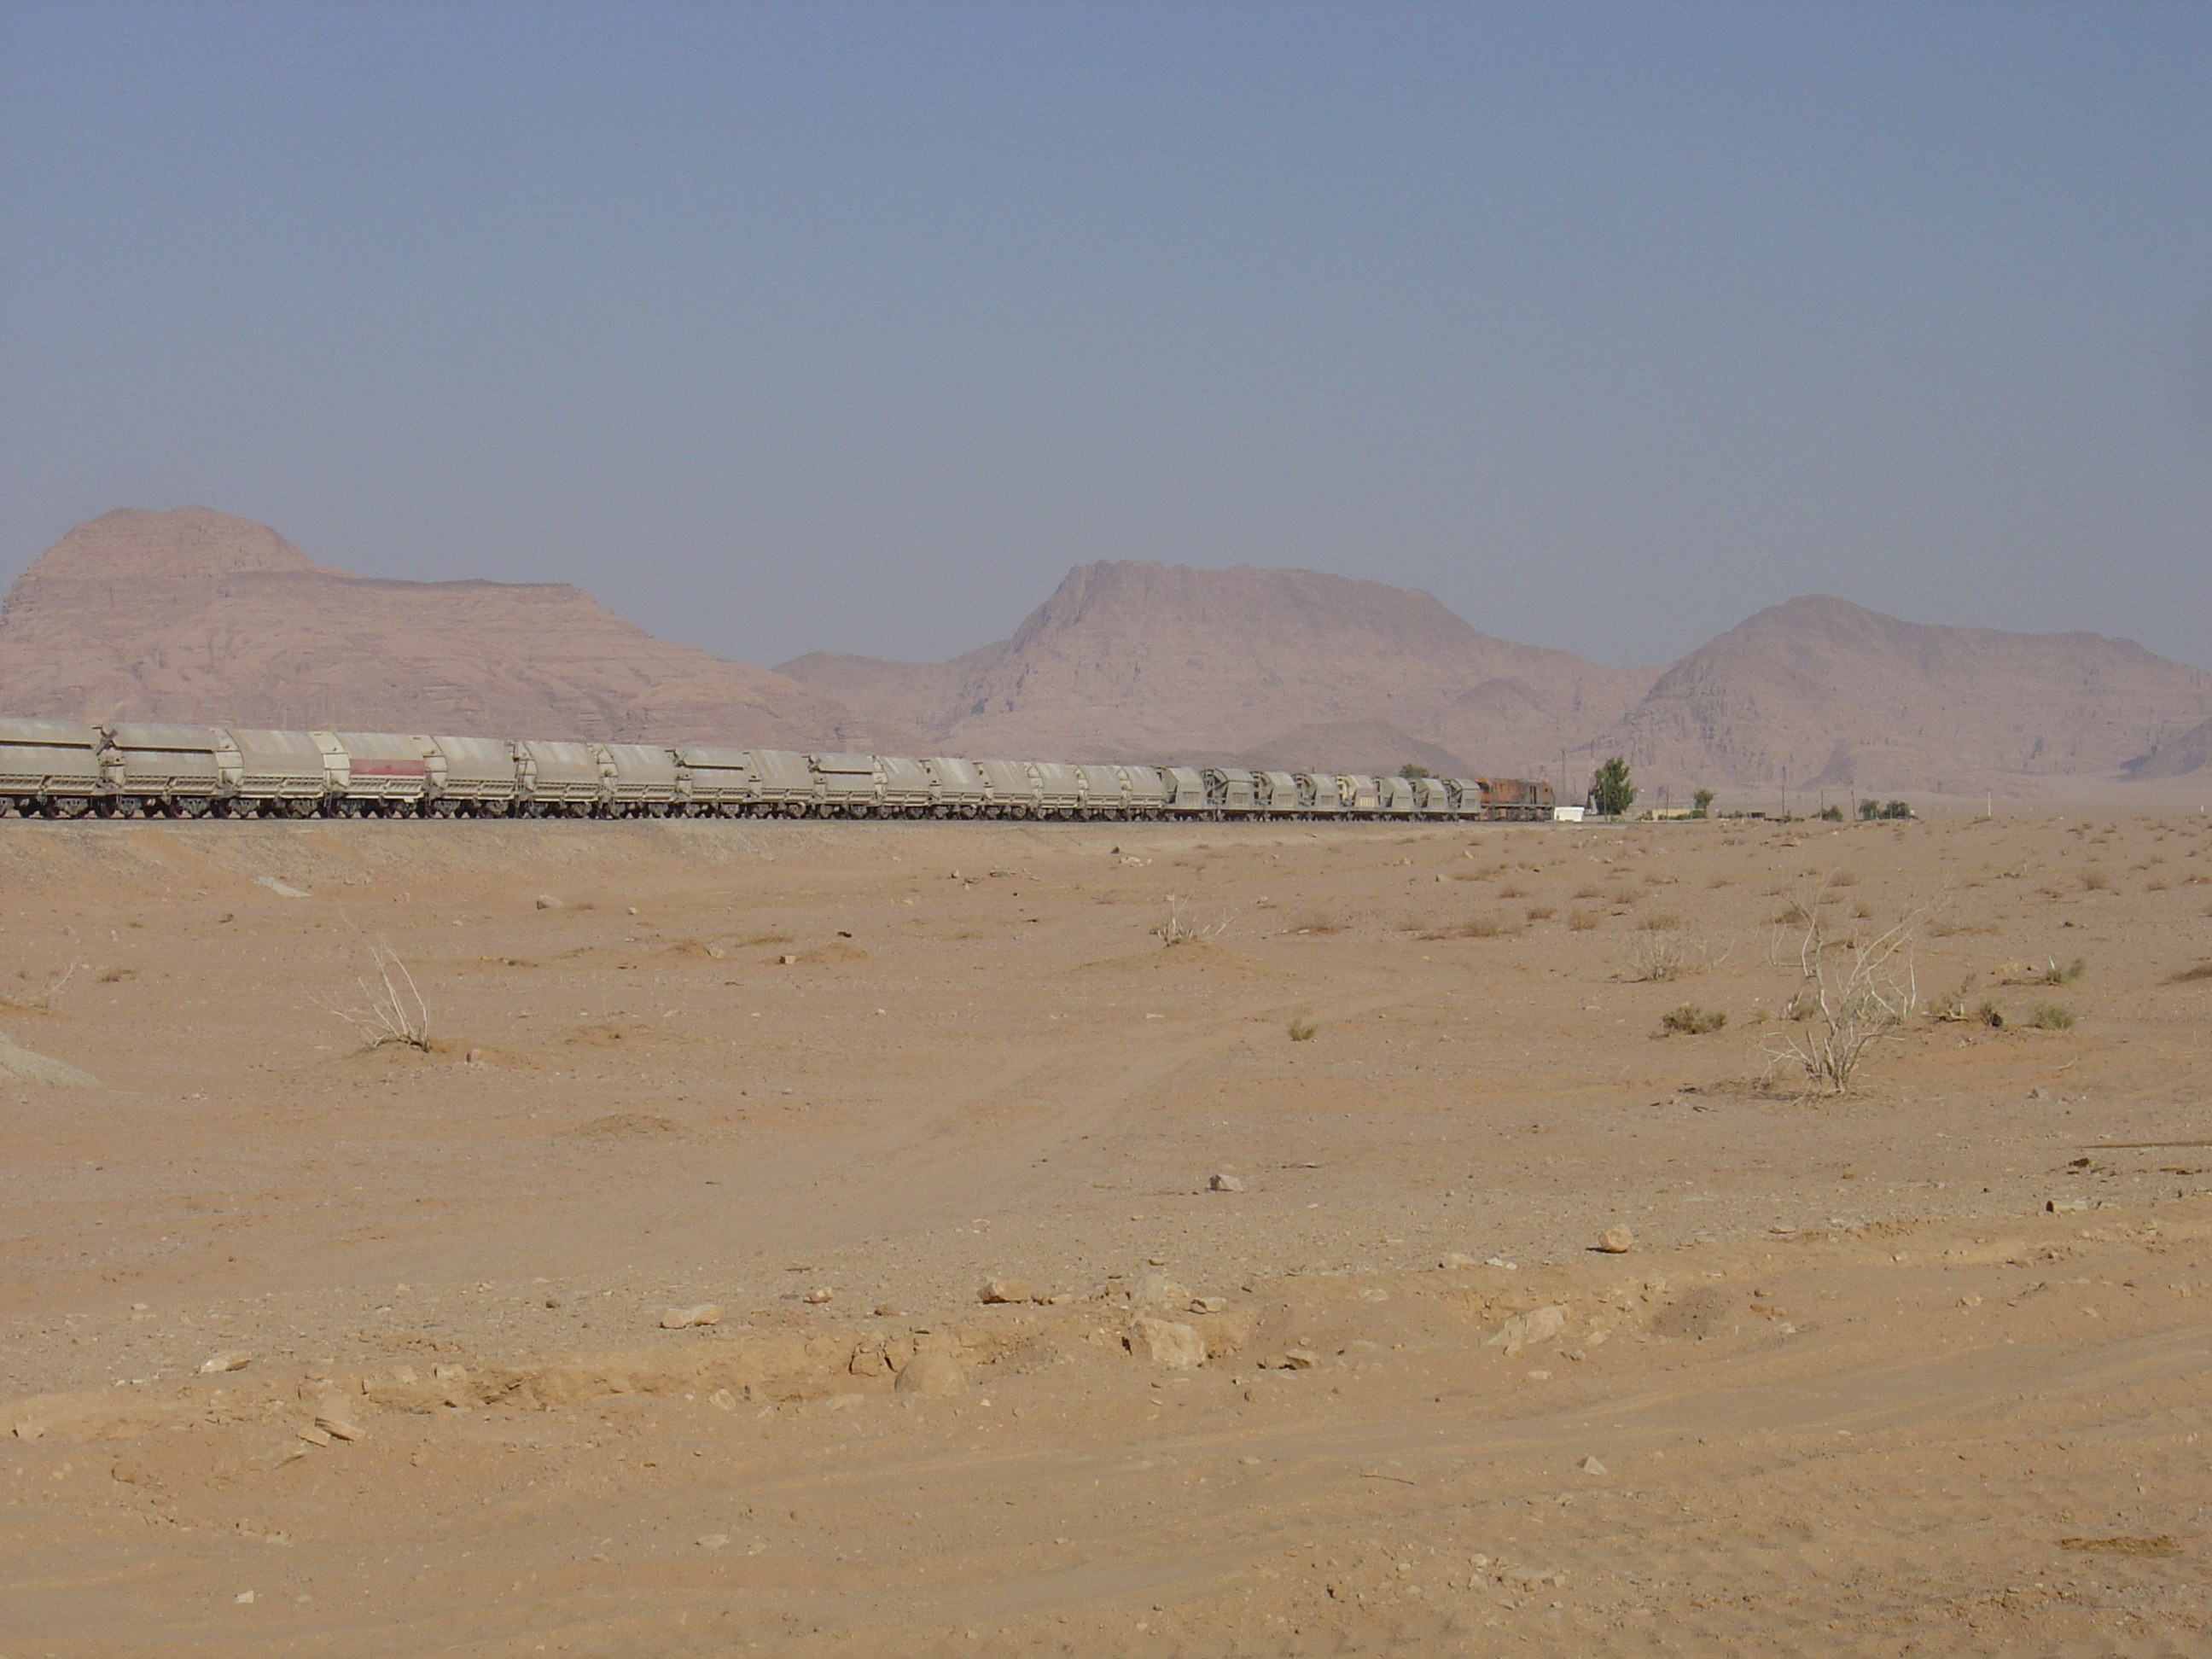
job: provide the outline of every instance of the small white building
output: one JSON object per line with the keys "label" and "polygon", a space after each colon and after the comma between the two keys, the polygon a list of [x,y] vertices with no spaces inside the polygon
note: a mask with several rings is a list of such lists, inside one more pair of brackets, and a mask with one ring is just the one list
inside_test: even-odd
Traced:
{"label": "small white building", "polygon": [[1554,822],[1579,823],[1584,821],[1585,807],[1579,805],[1554,805],[1552,815]]}

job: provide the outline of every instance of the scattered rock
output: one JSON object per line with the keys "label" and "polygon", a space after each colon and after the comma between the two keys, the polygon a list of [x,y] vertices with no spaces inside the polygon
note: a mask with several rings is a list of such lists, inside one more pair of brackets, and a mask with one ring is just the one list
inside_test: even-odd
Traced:
{"label": "scattered rock", "polygon": [[1188,1368],[1203,1365],[1207,1357],[1206,1345],[1194,1326],[1141,1316],[1133,1320],[1128,1340],[1131,1349],[1149,1358],[1152,1362],[1167,1368]]}
{"label": "scattered rock", "polygon": [[1978,1293],[1969,1292],[1961,1297],[1959,1305],[1964,1308],[1972,1308],[1980,1306],[1983,1299]]}
{"label": "scattered rock", "polygon": [[1438,1262],[1438,1268],[1445,1270],[1464,1270],[1481,1265],[1477,1259],[1463,1253],[1453,1252],[1445,1255]]}
{"label": "scattered rock", "polygon": [[876,1304],[873,1310],[874,1316],[878,1317],[897,1317],[901,1316],[902,1310],[896,1304],[886,1302]]}
{"label": "scattered rock", "polygon": [[827,1304],[833,1299],[835,1292],[831,1287],[818,1286],[807,1292],[804,1298],[806,1303],[816,1305]]}
{"label": "scattered rock", "polygon": [[1626,1254],[1634,1248],[1635,1242],[1632,1231],[1627,1226],[1613,1226],[1607,1229],[1600,1234],[1595,1248],[1597,1251],[1607,1254]]}
{"label": "scattered rock", "polygon": [[1209,1176],[1208,1189],[1212,1191],[1235,1194],[1243,1192],[1246,1189],[1242,1180],[1234,1175],[1223,1172],[1217,1172]]}
{"label": "scattered rock", "polygon": [[660,1326],[662,1329],[674,1330],[714,1325],[720,1322],[722,1313],[719,1304],[703,1304],[687,1308],[665,1310],[660,1318]]}
{"label": "scattered rock", "polygon": [[951,1355],[931,1352],[915,1353],[898,1372],[893,1387],[899,1395],[916,1395],[933,1399],[957,1396],[966,1390],[967,1380],[963,1368]]}
{"label": "scattered rock", "polygon": [[1594,1475],[1604,1475],[1607,1472],[1606,1467],[1595,1455],[1587,1455],[1575,1466],[1583,1473]]}
{"label": "scattered rock", "polygon": [[1031,1298],[1031,1288],[1026,1281],[1012,1279],[995,1279],[984,1284],[979,1291],[979,1300],[985,1304],[1006,1304],[1028,1303]]}
{"label": "scattered rock", "polygon": [[727,1388],[717,1389],[708,1396],[708,1403],[715,1408],[726,1413],[735,1411],[738,1402],[736,1396]]}
{"label": "scattered rock", "polygon": [[364,1431],[358,1426],[344,1418],[332,1414],[319,1414],[314,1420],[314,1427],[333,1438],[350,1443],[363,1440],[366,1437]]}
{"label": "scattered rock", "polygon": [[213,1356],[204,1361],[198,1368],[201,1375],[215,1375],[240,1370],[251,1363],[252,1357],[250,1352],[244,1351],[228,1351]]}
{"label": "scattered rock", "polygon": [[535,905],[538,910],[550,910],[564,908],[562,901],[551,894],[540,894],[536,897]]}
{"label": "scattered rock", "polygon": [[44,1431],[42,1426],[33,1422],[25,1420],[15,1422],[12,1426],[12,1432],[16,1438],[25,1441],[33,1441],[41,1437]]}
{"label": "scattered rock", "polygon": [[847,1393],[833,1396],[827,1401],[827,1410],[833,1413],[841,1412],[854,1408],[864,1403],[866,1396],[857,1393]]}
{"label": "scattered rock", "polygon": [[300,1440],[315,1447],[325,1448],[332,1444],[333,1437],[326,1431],[316,1427],[310,1427],[298,1431],[298,1437]]}
{"label": "scattered rock", "polygon": [[1565,1309],[1557,1304],[1547,1304],[1507,1318],[1485,1344],[1503,1348],[1508,1356],[1516,1356],[1528,1344],[1543,1341],[1564,1333],[1566,1322]]}
{"label": "scattered rock", "polygon": [[251,1589],[236,1594],[234,1598],[234,1603],[243,1605],[254,1603],[257,1594]]}
{"label": "scattered rock", "polygon": [[2055,1199],[2046,1201],[2046,1212],[2057,1213],[2066,1213],[2087,1211],[2090,1206],[2088,1200],[2078,1199]]}
{"label": "scattered rock", "polygon": [[2047,1101],[2050,1097],[2048,1092],[2041,1087],[2034,1087],[2028,1091],[2027,1097],[2030,1101]]}
{"label": "scattered rock", "polygon": [[726,1534],[711,1534],[701,1537],[696,1540],[697,1547],[704,1550],[714,1551],[726,1547],[731,1541]]}
{"label": "scattered rock", "polygon": [[1191,1312],[1211,1315],[1222,1312],[1227,1306],[1225,1298],[1216,1297],[1198,1297],[1191,1299],[1188,1306]]}
{"label": "scattered rock", "polygon": [[1318,1357],[1312,1350],[1298,1348],[1286,1351],[1279,1363],[1279,1369],[1295,1370],[1305,1370],[1316,1368],[1319,1362]]}
{"label": "scattered rock", "polygon": [[286,883],[272,876],[264,875],[255,878],[258,884],[280,897],[291,898],[303,898],[309,896],[307,891]]}

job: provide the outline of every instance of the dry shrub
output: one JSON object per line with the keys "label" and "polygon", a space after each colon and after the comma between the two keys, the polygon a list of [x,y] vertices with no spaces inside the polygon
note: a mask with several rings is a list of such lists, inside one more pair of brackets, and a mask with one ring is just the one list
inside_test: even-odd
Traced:
{"label": "dry shrub", "polygon": [[1525,896],[1527,890],[1516,884],[1508,882],[1498,889],[1498,896],[1502,899],[1511,899]]}
{"label": "dry shrub", "polygon": [[1813,922],[1813,913],[1803,902],[1794,900],[1774,916],[1773,924],[1778,927],[1803,928]]}
{"label": "dry shrub", "polygon": [[1179,901],[1170,900],[1169,915],[1152,927],[1150,931],[1162,940],[1163,948],[1173,948],[1181,945],[1210,942],[1219,938],[1228,930],[1227,921],[1206,922],[1183,912]]}
{"label": "dry shrub", "polygon": [[[21,994],[0,996],[0,1005],[21,1010],[52,1011],[58,1000],[69,986],[83,963],[73,959],[65,968],[49,973],[35,989]],[[29,981],[32,974],[27,969],[18,969],[18,979]]]}
{"label": "dry shrub", "polygon": [[1726,1026],[1728,1017],[1724,1011],[1707,1009],[1686,1003],[1661,1015],[1660,1024],[1662,1034],[1703,1035],[1717,1031]]}
{"label": "dry shrub", "polygon": [[1455,926],[1422,935],[1432,939],[1516,937],[1522,932],[1522,927],[1495,915],[1485,915],[1469,918]]}
{"label": "dry shrub", "polygon": [[408,968],[385,939],[370,939],[356,933],[356,939],[366,962],[353,973],[360,1001],[352,1004],[319,995],[313,999],[322,1010],[344,1023],[364,1038],[370,1049],[395,1044],[428,1052],[430,1047],[428,1007]]}
{"label": "dry shrub", "polygon": [[1861,878],[1855,872],[1845,869],[1832,872],[1827,878],[1826,885],[1832,888],[1848,888],[1856,885]]}
{"label": "dry shrub", "polygon": [[2105,890],[2111,886],[2110,876],[2100,869],[2094,867],[2084,872],[2081,879],[2081,885],[2086,890],[2095,891]]}
{"label": "dry shrub", "polygon": [[1595,930],[1599,926],[1600,919],[1596,912],[1583,909],[1578,909],[1571,913],[1568,919],[1568,925],[1571,930],[1578,932]]}
{"label": "dry shrub", "polygon": [[2206,961],[2190,968],[2179,970],[2169,976],[2169,983],[2181,983],[2212,980],[2212,961]]}
{"label": "dry shrub", "polygon": [[1288,1023],[1287,1032],[1290,1040],[1295,1042],[1309,1042],[1316,1036],[1319,1028],[1314,1021],[1294,1016]]}
{"label": "dry shrub", "polygon": [[1298,934],[1332,934],[1343,931],[1345,925],[1341,918],[1325,913],[1316,912],[1310,914],[1297,921],[1286,932]]}
{"label": "dry shrub", "polygon": [[2059,1005],[2046,1003],[2037,1005],[2027,1023],[2035,1029],[2045,1030],[2064,1030],[2072,1029],[2075,1023],[2075,1015]]}
{"label": "dry shrub", "polygon": [[1716,950],[1702,942],[1671,930],[1640,928],[1632,934],[1624,971],[1627,978],[1642,982],[1664,982],[1705,971],[1725,959],[1733,945]]}
{"label": "dry shrub", "polygon": [[1804,1028],[1802,1036],[1771,1035],[1760,1044],[1769,1060],[1769,1073],[1784,1065],[1802,1070],[1808,1085],[1838,1095],[1848,1093],[1858,1067],[1870,1049],[1900,1030],[1917,1008],[1916,957],[1918,930],[1926,911],[1917,908],[1899,922],[1871,938],[1852,939],[1832,950],[1817,919],[1807,927],[1799,942],[1798,963],[1803,982],[1792,1002],[1793,1018]]}
{"label": "dry shrub", "polygon": [[1662,932],[1679,930],[1685,926],[1680,915],[1666,912],[1653,912],[1644,916],[1636,924],[1638,930],[1646,932]]}
{"label": "dry shrub", "polygon": [[1595,884],[1586,883],[1577,888],[1572,896],[1574,899],[1583,901],[1591,901],[1601,897],[1602,890]]}
{"label": "dry shrub", "polygon": [[1638,903],[1644,895],[1642,890],[1624,888],[1616,891],[1612,897],[1613,905],[1622,908],[1631,908]]}
{"label": "dry shrub", "polygon": [[1528,908],[1525,913],[1526,920],[1531,923],[1550,921],[1557,914],[1554,907],[1548,905],[1535,905]]}

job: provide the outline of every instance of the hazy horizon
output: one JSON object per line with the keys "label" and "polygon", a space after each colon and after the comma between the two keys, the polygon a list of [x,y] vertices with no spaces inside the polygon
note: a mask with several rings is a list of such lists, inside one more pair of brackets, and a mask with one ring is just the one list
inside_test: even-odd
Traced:
{"label": "hazy horizon", "polygon": [[381,576],[574,581],[652,631],[763,665],[815,649],[935,661],[1006,636],[1073,565],[1105,558],[1303,567],[1427,590],[1479,629],[1618,665],[1668,662],[1771,603],[1822,592],[1917,622],[2119,635],[2203,665],[2212,553],[2212,12],[2179,6],[1324,5],[8,5],[0,27],[0,583],[76,523],[115,507],[201,504],[272,525],[316,560]]}

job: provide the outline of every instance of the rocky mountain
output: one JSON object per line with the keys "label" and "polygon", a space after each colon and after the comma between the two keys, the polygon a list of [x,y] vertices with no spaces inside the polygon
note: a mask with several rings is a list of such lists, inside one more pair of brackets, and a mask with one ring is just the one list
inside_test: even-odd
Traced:
{"label": "rocky mountain", "polygon": [[1519,644],[1481,634],[1425,592],[1321,573],[1243,567],[1210,571],[1141,562],[1107,562],[1077,567],[1010,638],[945,664],[911,664],[818,653],[781,665],[778,671],[875,719],[910,727],[955,752],[1198,760],[1233,757],[1372,769],[1416,758],[1437,769],[1526,768],[1619,718],[1650,684],[1656,670],[1607,670],[1565,652]]}
{"label": "rocky mountain", "polygon": [[2209,720],[2172,740],[2126,763],[2124,769],[2130,778],[2146,781],[2180,776],[2212,768],[2212,720]]}
{"label": "rocky mountain", "polygon": [[405,581],[365,577],[313,562],[271,528],[202,507],[167,511],[116,510],[76,527],[24,571],[0,605],[0,711],[23,715],[597,738],[718,740],[763,746],[909,749],[914,739],[780,676],[651,636],[569,585]]}
{"label": "rocky mountain", "polygon": [[1627,716],[1595,737],[1598,749],[1626,754],[1639,776],[1674,787],[1778,785],[1967,793],[2033,792],[2038,776],[2115,775],[2131,757],[2212,714],[2212,674],[2166,659],[2132,642],[2083,632],[2039,635],[1906,623],[1833,597],[1808,595],[1762,611],[1671,666]]}

